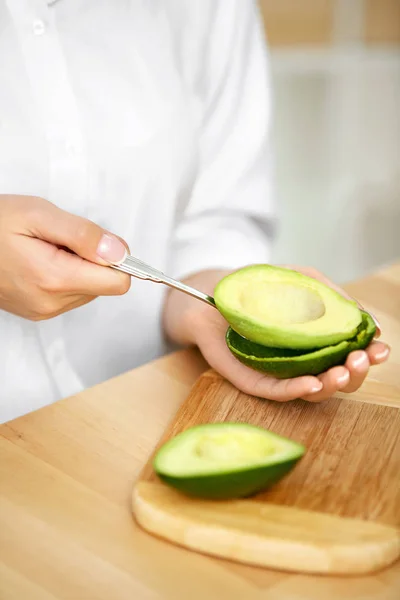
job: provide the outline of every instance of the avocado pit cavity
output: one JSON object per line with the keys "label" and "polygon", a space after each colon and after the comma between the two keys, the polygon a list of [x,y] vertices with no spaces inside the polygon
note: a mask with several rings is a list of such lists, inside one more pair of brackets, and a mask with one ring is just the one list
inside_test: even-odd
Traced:
{"label": "avocado pit cavity", "polygon": [[255,281],[257,282],[247,284],[243,289],[240,295],[240,305],[243,312],[257,319],[272,321],[276,324],[292,324],[305,323],[321,318],[325,313],[325,305],[321,297],[317,291],[303,285],[294,285],[290,283],[271,282]]}

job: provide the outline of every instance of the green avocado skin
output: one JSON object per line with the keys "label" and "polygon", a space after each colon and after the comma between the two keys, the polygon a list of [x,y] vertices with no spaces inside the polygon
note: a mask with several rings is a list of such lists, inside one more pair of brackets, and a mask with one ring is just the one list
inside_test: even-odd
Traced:
{"label": "green avocado skin", "polygon": [[268,347],[252,342],[241,336],[229,327],[226,334],[226,342],[230,351],[239,361],[255,370],[267,373],[281,379],[290,378],[306,375],[317,375],[334,366],[344,364],[349,352],[367,347],[374,337],[376,330],[375,323],[368,313],[362,311],[362,321],[355,336],[350,339],[334,345],[305,352],[296,350]]}
{"label": "green avocado skin", "polygon": [[209,475],[186,477],[177,477],[167,476],[163,474],[157,473],[158,477],[165,483],[173,487],[186,495],[204,499],[221,500],[249,497],[261,491],[275,483],[291,471],[301,457],[299,456],[283,462],[271,465],[259,466],[249,469],[226,473],[217,473]]}

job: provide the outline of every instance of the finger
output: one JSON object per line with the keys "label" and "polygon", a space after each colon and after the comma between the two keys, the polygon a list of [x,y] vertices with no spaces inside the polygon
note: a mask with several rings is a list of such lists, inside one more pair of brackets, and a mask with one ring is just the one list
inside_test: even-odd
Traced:
{"label": "finger", "polygon": [[97,265],[85,260],[78,256],[73,256],[58,250],[55,263],[58,273],[62,273],[61,290],[56,288],[56,291],[66,291],[64,292],[83,295],[98,296],[123,295],[129,291],[131,283],[131,277],[126,274],[108,267]]}
{"label": "finger", "polygon": [[48,316],[52,318],[59,315],[64,314],[72,310],[82,307],[91,302],[97,298],[97,296],[92,296],[83,295],[75,297],[72,301],[66,303],[55,312]]}
{"label": "finger", "polygon": [[80,295],[79,296],[75,296],[71,298],[70,302],[65,305],[63,312],[65,312],[84,306],[89,303],[98,298],[98,296]]}
{"label": "finger", "polygon": [[71,254],[42,240],[30,239],[30,255],[35,257],[33,264],[27,264],[30,275],[36,274],[34,282],[40,289],[52,295],[66,296],[105,296],[125,294],[130,288],[131,280],[130,276],[107,266],[97,265],[82,258],[75,254]]}
{"label": "finger", "polygon": [[[130,249],[128,244],[124,239],[117,235],[113,234],[116,238],[118,238],[125,247],[127,251],[128,255],[130,253]],[[66,246],[61,245],[59,244],[55,244],[56,247],[70,253],[74,253],[71,249]]]}
{"label": "finger", "polygon": [[46,201],[29,214],[29,227],[32,235],[58,246],[65,246],[81,257],[93,262],[101,264],[110,264],[122,262],[127,254],[127,245],[118,237],[105,230],[89,220],[69,213]]}
{"label": "finger", "polygon": [[215,311],[211,312],[204,317],[205,312],[201,311],[192,318],[196,333],[196,343],[209,364],[236,387],[245,393],[262,398],[285,402],[298,398],[305,394],[312,394],[318,392],[321,388],[321,382],[315,376],[305,376],[294,379],[280,380],[269,375],[258,372],[246,366],[233,356],[225,342],[226,321]]}
{"label": "finger", "polygon": [[341,391],[347,393],[353,393],[359,389],[367,376],[370,365],[367,353],[361,350],[350,353],[347,358],[345,365],[350,374],[350,379],[348,385],[344,387]]}
{"label": "finger", "polygon": [[289,401],[306,396],[311,398],[318,395],[322,390],[321,382],[315,376],[305,376],[289,379],[277,379],[267,376],[262,376],[255,382],[255,395],[261,397],[281,402]]}
{"label": "finger", "polygon": [[321,382],[323,386],[320,392],[310,395],[301,396],[304,400],[312,402],[318,402],[326,400],[332,396],[338,391],[343,389],[350,382],[350,374],[347,368],[343,366],[338,366],[330,369],[326,372],[318,376],[319,381]]}
{"label": "finger", "polygon": [[258,397],[283,402],[298,398],[304,394],[312,394],[318,392],[321,387],[319,380],[312,376],[306,376],[293,379],[280,380],[253,370],[238,361],[230,352],[226,345],[222,336],[216,336],[211,332],[205,331],[198,339],[198,345],[203,354],[210,365],[242,392]]}
{"label": "finger", "polygon": [[74,296],[71,298],[63,298],[64,302],[58,298],[56,303],[52,303],[48,301],[44,301],[39,305],[37,310],[29,315],[28,318],[34,321],[41,321],[56,317],[69,311],[78,308],[87,304],[94,300],[96,296]]}
{"label": "finger", "polygon": [[373,365],[381,364],[387,360],[390,354],[390,347],[386,344],[382,342],[372,342],[366,349],[366,353],[367,353],[370,364]]}
{"label": "finger", "polygon": [[[130,248],[127,242],[121,237],[115,234],[111,234],[113,235],[123,244],[126,249],[127,253],[130,254]],[[110,233],[109,231],[108,233]]]}

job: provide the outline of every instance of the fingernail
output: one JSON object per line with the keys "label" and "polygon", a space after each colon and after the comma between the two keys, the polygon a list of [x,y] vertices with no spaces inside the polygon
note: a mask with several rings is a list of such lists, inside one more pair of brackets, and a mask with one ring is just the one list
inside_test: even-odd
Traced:
{"label": "fingernail", "polygon": [[375,354],[375,359],[379,359],[377,360],[383,359],[387,357],[389,353],[389,348],[386,348],[386,349],[379,353]]}
{"label": "fingernail", "polygon": [[323,386],[324,385],[320,382],[315,384],[314,384],[310,391],[310,393],[316,393],[322,390]]}
{"label": "fingernail", "polygon": [[337,383],[340,384],[347,384],[349,380],[350,377],[348,372],[337,378]]}
{"label": "fingernail", "polygon": [[357,368],[361,366],[366,363],[367,358],[365,354],[364,354],[360,356],[360,357],[353,361],[353,367]]}
{"label": "fingernail", "polygon": [[97,251],[97,255],[104,260],[110,263],[117,264],[123,262],[123,261],[127,255],[127,251],[125,247],[119,239],[113,236],[107,234],[103,234],[98,246]]}

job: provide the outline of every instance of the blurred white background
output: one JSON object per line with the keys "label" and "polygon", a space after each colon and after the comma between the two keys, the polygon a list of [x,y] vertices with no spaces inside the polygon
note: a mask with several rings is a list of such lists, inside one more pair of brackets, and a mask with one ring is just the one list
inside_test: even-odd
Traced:
{"label": "blurred white background", "polygon": [[275,250],[274,262],[293,262],[314,265],[339,282],[345,282],[361,276],[382,265],[400,258],[400,0],[263,0],[261,4],[271,53],[274,94],[274,138],[276,157],[277,190],[281,213],[282,223]]}

